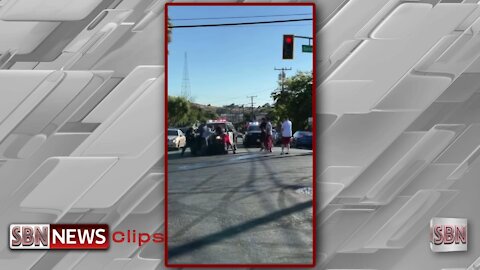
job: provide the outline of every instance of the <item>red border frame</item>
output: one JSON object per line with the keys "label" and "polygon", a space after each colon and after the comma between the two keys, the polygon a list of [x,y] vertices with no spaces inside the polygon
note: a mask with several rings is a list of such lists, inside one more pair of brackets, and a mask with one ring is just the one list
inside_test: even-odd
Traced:
{"label": "red border frame", "polygon": [[[223,2],[215,3],[216,2],[208,3],[183,2],[181,3],[165,3],[164,30],[168,25],[168,7],[171,6],[311,6],[313,10],[313,33],[312,47],[313,45],[312,60],[313,65],[312,100],[312,130],[314,134],[312,142],[313,160],[313,168],[312,187],[313,191],[312,206],[312,211],[313,215],[312,222],[312,235],[313,239],[312,264],[169,264],[168,261],[168,173],[168,145],[166,140],[164,140],[164,188],[165,196],[164,205],[165,209],[164,214],[164,230],[165,242],[164,255],[165,267],[170,268],[186,267],[205,268],[223,268],[227,267],[234,268],[243,268],[247,267],[264,268],[311,268],[316,266],[317,243],[316,210],[316,199],[317,195],[316,188],[316,149],[317,145],[316,134],[316,57],[317,50],[316,39],[316,7],[314,2],[308,3],[265,3],[261,2],[249,3],[227,3]],[[165,75],[165,98],[164,129],[168,130],[168,31],[164,31],[164,51]]]}

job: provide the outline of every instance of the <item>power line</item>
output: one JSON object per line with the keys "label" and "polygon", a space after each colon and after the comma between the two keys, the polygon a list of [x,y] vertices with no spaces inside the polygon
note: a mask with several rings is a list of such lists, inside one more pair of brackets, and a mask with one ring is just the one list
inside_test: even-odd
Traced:
{"label": "power line", "polygon": [[311,18],[308,18],[304,19],[297,19],[285,20],[265,21],[250,22],[234,23],[213,24],[189,25],[184,25],[170,26],[167,28],[185,28],[204,27],[218,27],[227,26],[248,25],[266,24],[279,23],[286,23],[291,22],[306,21],[310,21],[313,19]]}
{"label": "power line", "polygon": [[308,26],[312,26],[312,24],[304,24],[306,23],[300,24],[296,24],[293,23],[289,24],[272,24],[264,25],[266,24],[256,25],[244,25],[234,26],[239,28],[248,27],[264,28],[277,27],[293,27]]}
{"label": "power line", "polygon": [[311,13],[296,13],[294,14],[277,14],[267,15],[247,16],[237,16],[223,17],[219,17],[199,18],[184,18],[170,19],[170,20],[175,21],[179,21],[198,20],[210,20],[225,19],[229,19],[248,18],[253,18],[272,17],[277,17],[292,16],[296,16],[311,15]]}

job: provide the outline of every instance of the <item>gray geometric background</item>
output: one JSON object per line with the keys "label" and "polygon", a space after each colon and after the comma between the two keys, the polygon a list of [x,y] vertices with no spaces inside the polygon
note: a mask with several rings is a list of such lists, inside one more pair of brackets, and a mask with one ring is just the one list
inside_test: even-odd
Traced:
{"label": "gray geometric background", "polygon": [[2,0],[0,4],[0,67],[0,157],[1,201],[0,212],[0,244],[0,269],[154,269],[163,265],[163,244],[149,244],[139,248],[137,243],[125,244],[112,243],[108,251],[39,251],[9,251],[7,243],[7,226],[11,223],[108,223],[111,231],[134,229],[138,232],[163,232],[163,171],[164,68],[163,63],[163,1],[128,0],[121,1],[107,0]]}
{"label": "gray geometric background", "polygon": [[[475,232],[480,220],[478,212],[480,185],[480,7],[476,1],[326,0],[317,2],[317,98],[318,142],[317,269],[480,269],[480,235]],[[132,229],[145,232],[163,232],[164,35],[163,15],[165,1],[149,0],[0,0],[0,218],[0,230],[6,232],[9,223],[108,223],[112,231]],[[6,233],[0,235],[0,269],[163,269],[163,245],[112,244],[108,251],[75,251],[61,252],[29,251],[13,252],[8,249]],[[430,251],[428,230],[431,217],[467,217],[469,225],[469,252],[435,254]],[[279,2],[312,2],[308,1],[274,1]]]}

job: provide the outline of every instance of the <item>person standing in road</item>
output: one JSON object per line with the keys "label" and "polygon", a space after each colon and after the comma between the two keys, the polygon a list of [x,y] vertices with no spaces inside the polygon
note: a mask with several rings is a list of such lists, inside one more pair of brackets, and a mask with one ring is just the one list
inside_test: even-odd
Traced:
{"label": "person standing in road", "polygon": [[207,147],[208,147],[208,139],[210,136],[212,132],[211,132],[206,123],[204,123],[204,124],[201,131],[201,136],[203,140],[203,144]]}
{"label": "person standing in road", "polygon": [[267,151],[271,153],[272,152],[273,136],[273,127],[269,119],[267,117],[266,122],[266,133],[265,148]]}
{"label": "person standing in road", "polygon": [[286,146],[287,150],[284,154],[289,154],[290,148],[290,143],[292,135],[292,123],[287,116],[282,124],[281,130],[282,134],[282,146],[281,155],[283,155],[284,153],[284,149]]}
{"label": "person standing in road", "polygon": [[261,132],[260,139],[260,151],[262,151],[267,148],[265,146],[267,134],[266,131],[266,120],[267,119],[263,118],[261,119],[261,123],[259,127]]}
{"label": "person standing in road", "polygon": [[228,132],[220,126],[215,127],[215,131],[216,135],[221,137],[224,145],[224,150],[225,148],[227,155],[228,153],[228,149],[231,148],[234,155],[235,153],[236,155],[236,149],[232,143],[231,142],[230,137]]}
{"label": "person standing in road", "polygon": [[182,149],[181,155],[183,158],[185,150],[188,148],[190,148],[191,153],[193,153],[192,148],[194,147],[195,137],[194,131],[193,127],[189,127],[191,128],[188,128],[185,135],[186,137],[186,143],[184,147]]}

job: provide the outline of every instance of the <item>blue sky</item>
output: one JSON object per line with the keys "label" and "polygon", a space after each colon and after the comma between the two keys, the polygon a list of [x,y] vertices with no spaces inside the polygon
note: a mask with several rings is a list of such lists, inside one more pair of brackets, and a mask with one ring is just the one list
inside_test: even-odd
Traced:
{"label": "blue sky", "polygon": [[[295,39],[295,55],[294,60],[282,60],[282,40],[283,34],[292,34],[302,36],[312,36],[312,20],[286,23],[223,27],[179,28],[173,29],[172,40],[169,45],[168,89],[170,95],[178,96],[181,92],[185,51],[188,55],[188,67],[191,95],[195,102],[214,105],[241,104],[249,103],[247,96],[256,95],[255,102],[257,106],[272,102],[270,95],[273,90],[277,88],[278,71],[273,68],[292,67],[292,71],[287,71],[287,76],[292,75],[299,71],[312,71],[312,53],[301,53],[301,44],[309,44],[307,39]],[[168,12],[173,25],[190,25],[224,23],[279,20],[311,18],[312,6],[170,6]],[[279,15],[289,14],[307,14],[300,15],[248,18],[185,20],[182,19]]]}

